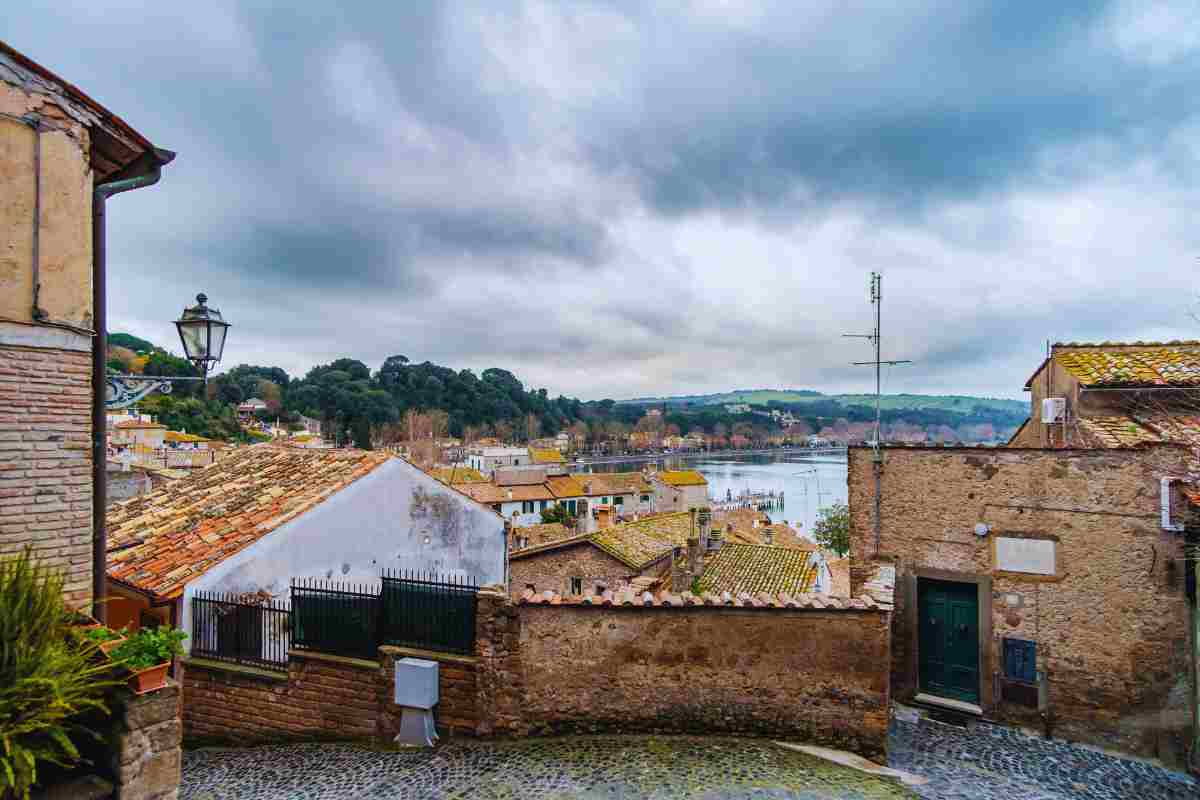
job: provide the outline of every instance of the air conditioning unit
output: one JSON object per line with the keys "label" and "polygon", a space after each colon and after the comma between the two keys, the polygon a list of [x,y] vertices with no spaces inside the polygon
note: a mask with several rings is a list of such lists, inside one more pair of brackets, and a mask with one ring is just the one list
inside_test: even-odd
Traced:
{"label": "air conditioning unit", "polygon": [[1052,397],[1050,398],[1044,398],[1042,402],[1042,408],[1041,421],[1045,424],[1060,423],[1065,421],[1066,411],[1066,398],[1062,397]]}

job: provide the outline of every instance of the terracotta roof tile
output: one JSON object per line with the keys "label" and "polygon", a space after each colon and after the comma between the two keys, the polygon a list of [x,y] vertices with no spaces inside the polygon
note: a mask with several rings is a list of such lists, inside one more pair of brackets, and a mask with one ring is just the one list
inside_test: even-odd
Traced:
{"label": "terracotta roof tile", "polygon": [[387,453],[346,450],[302,450],[261,445],[243,448],[208,467],[166,484],[146,495],[116,504],[107,511],[108,576],[164,599],[180,595],[188,581],[266,535],[389,459]]}
{"label": "terracotta roof tile", "polygon": [[700,472],[693,470],[681,470],[677,471],[662,471],[655,474],[658,479],[672,486],[680,486],[707,485],[708,482]]}
{"label": "terracotta roof tile", "polygon": [[1134,447],[1150,443],[1173,443],[1200,447],[1200,416],[1193,413],[1164,413],[1082,417],[1078,421],[1079,426],[1085,434],[1091,437],[1096,445],[1107,448]]}
{"label": "terracotta roof tile", "polygon": [[1146,344],[1144,349],[1131,349],[1139,345],[1119,345],[1108,344],[1054,353],[1053,358],[1083,385],[1090,387],[1200,387],[1200,350],[1193,346]]}
{"label": "terracotta roof tile", "polygon": [[728,543],[723,545],[709,561],[699,580],[699,587],[706,591],[727,591],[734,593],[802,594],[811,591],[816,579],[817,567],[809,552],[785,547]]}
{"label": "terracotta roof tile", "polygon": [[539,593],[527,589],[512,598],[518,605],[555,605],[589,607],[610,607],[617,606],[630,609],[657,608],[731,607],[764,610],[871,611],[891,611],[892,607],[866,597],[852,600],[839,600],[816,594],[762,593],[754,595],[745,592],[735,596],[729,592],[719,594],[709,593],[699,596],[686,592],[675,594],[665,591],[657,593],[620,591],[616,593],[607,590],[600,596],[591,594],[580,597],[563,596],[551,591]]}
{"label": "terracotta roof tile", "polygon": [[537,448],[529,447],[529,453],[533,464],[552,464],[566,461],[559,450],[550,448]]}
{"label": "terracotta roof tile", "polygon": [[677,512],[619,524],[598,530],[591,535],[591,540],[596,546],[634,568],[641,569],[668,555],[677,547],[685,547],[692,530],[691,515],[687,512]]}

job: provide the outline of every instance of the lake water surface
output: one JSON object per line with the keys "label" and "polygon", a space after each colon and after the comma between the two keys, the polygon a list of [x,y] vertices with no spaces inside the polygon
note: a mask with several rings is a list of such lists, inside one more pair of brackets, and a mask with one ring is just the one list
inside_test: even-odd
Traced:
{"label": "lake water surface", "polygon": [[[709,482],[709,493],[712,498],[723,501],[731,493],[734,497],[746,491],[784,493],[784,506],[768,512],[774,521],[785,521],[810,536],[819,509],[833,504],[847,502],[847,460],[843,452],[834,454],[790,454],[778,457],[767,455],[721,457],[711,458],[702,454],[691,456],[667,456],[657,461],[659,469],[694,469],[702,473]],[[633,471],[643,469],[644,460],[593,465],[589,471]]]}

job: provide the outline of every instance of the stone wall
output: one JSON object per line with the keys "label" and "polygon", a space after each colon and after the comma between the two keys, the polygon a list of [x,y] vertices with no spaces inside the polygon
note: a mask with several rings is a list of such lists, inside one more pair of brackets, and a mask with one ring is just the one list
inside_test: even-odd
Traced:
{"label": "stone wall", "polygon": [[138,696],[123,692],[116,709],[110,744],[110,767],[120,800],[173,800],[178,797],[182,762],[182,727],[180,719],[180,686],[172,681],[168,687],[146,695]]}
{"label": "stone wall", "polygon": [[520,639],[525,723],[532,733],[649,731],[746,734],[793,737],[878,758],[885,755],[888,712],[889,613],[872,610],[756,608],[752,607],[594,606],[580,604],[522,605]]}
{"label": "stone wall", "polygon": [[582,578],[585,593],[595,592],[599,583],[614,591],[627,583],[631,577],[636,577],[637,571],[585,541],[570,546],[526,554],[519,551],[510,554],[509,574],[511,590],[519,593],[531,585],[535,592],[551,591],[565,595],[570,593],[570,578],[575,577]]}
{"label": "stone wall", "polygon": [[0,331],[0,556],[12,554],[29,545],[40,560],[64,572],[66,597],[73,606],[90,602],[92,586],[90,411],[90,340],[78,337],[88,350],[55,349],[4,345],[5,340],[22,335],[35,342],[42,331],[34,326],[9,325]]}
{"label": "stone wall", "polygon": [[[1163,446],[1136,450],[1038,450],[967,448],[886,448],[884,453],[879,551],[874,548],[874,467],[869,449],[851,448],[849,459],[852,578],[858,588],[863,564],[876,557],[895,561],[897,575],[892,648],[893,691],[899,699],[911,699],[917,690],[916,586],[921,572],[980,585],[986,626],[981,632],[982,707],[991,718],[1042,727],[1036,708],[1003,698],[1002,642],[1005,636],[1035,642],[1037,666],[1047,677],[1051,725],[1055,734],[1178,764],[1189,733],[1189,612],[1184,590],[1186,568],[1181,535],[1162,531],[1159,516],[1160,477],[1182,474],[1189,452],[1180,448]],[[1058,562],[1054,575],[1032,575],[997,569],[995,542],[1000,537],[1035,538],[1054,541]],[[991,526],[985,537],[975,535],[977,522]]]}

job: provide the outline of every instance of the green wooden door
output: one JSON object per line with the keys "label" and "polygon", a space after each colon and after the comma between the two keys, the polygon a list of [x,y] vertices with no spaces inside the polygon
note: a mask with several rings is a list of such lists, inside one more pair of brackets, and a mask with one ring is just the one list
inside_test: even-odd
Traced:
{"label": "green wooden door", "polygon": [[918,585],[919,640],[918,644],[920,690],[928,694],[973,703],[979,702],[979,644],[977,587],[973,584],[920,579]]}

